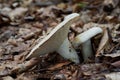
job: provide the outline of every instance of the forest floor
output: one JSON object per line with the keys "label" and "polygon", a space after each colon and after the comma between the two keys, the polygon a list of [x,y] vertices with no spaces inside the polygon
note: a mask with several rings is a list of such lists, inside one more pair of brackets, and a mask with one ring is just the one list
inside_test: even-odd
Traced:
{"label": "forest floor", "polygon": [[[120,78],[120,23],[120,7],[119,5],[120,1],[118,0],[69,0],[57,0],[49,0],[45,2],[44,1],[46,0],[0,0],[0,80],[119,80]],[[66,16],[72,13],[79,13],[80,15],[80,20],[75,23],[72,24],[70,28],[69,34],[68,36],[70,41],[75,35],[76,35],[81,33],[95,26],[104,28],[104,30],[102,34],[97,35],[91,39],[94,56],[87,61],[85,61],[84,62],[82,54],[81,47],[80,45],[76,50],[78,54],[80,59],[80,63],[76,64],[70,61],[65,59],[58,54],[57,52],[49,53],[45,55],[39,59],[34,58],[26,60],[25,58],[33,48],[36,44],[36,43],[41,41],[44,38],[63,20],[65,16]]]}

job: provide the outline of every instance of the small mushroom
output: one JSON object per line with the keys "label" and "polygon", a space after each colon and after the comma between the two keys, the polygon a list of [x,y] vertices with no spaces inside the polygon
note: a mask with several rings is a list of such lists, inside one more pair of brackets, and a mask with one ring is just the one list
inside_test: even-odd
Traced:
{"label": "small mushroom", "polygon": [[94,27],[76,36],[72,43],[75,48],[77,48],[81,43],[82,47],[82,53],[84,61],[88,61],[88,57],[89,59],[93,54],[92,48],[91,41],[90,39],[96,35],[103,32],[103,30],[99,27]]}
{"label": "small mushroom", "polygon": [[71,44],[68,39],[68,35],[69,29],[71,24],[78,20],[79,20],[79,14],[75,13],[73,13],[65,17],[64,21],[59,24],[41,41],[33,48],[27,56],[26,58],[38,57],[46,54],[52,52],[56,51],[62,56],[65,58],[70,60],[76,63],[79,63],[79,59],[77,54],[73,47],[72,48]]}

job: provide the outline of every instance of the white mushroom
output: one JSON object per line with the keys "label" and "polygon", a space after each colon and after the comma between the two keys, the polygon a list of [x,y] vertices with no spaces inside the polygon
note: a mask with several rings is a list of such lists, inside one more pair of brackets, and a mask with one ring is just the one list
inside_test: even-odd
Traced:
{"label": "white mushroom", "polygon": [[72,43],[75,48],[77,48],[81,43],[82,47],[82,54],[85,62],[86,61],[87,61],[89,57],[91,57],[93,54],[92,48],[91,41],[90,39],[96,35],[103,32],[103,30],[99,27],[94,27],[76,36]]}
{"label": "white mushroom", "polygon": [[62,56],[65,58],[70,60],[76,63],[79,63],[79,59],[77,54],[73,47],[72,47],[70,42],[69,41],[67,36],[68,36],[69,29],[71,24],[78,20],[79,20],[79,14],[75,13],[74,13],[72,14],[71,14],[66,17],[65,17],[64,21],[59,24],[41,41],[33,48],[27,56],[26,58],[37,57],[42,56],[40,55],[44,55],[48,53],[56,51]]}
{"label": "white mushroom", "polygon": [[79,63],[79,59],[77,54],[75,50],[69,41],[68,38],[66,38],[63,43],[59,48],[57,51],[59,54],[65,58],[70,60],[76,63]]}

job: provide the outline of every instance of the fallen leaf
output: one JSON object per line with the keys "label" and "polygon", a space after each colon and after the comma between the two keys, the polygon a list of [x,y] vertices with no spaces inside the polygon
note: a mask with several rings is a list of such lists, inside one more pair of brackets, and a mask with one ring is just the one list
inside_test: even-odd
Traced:
{"label": "fallen leaf", "polygon": [[119,67],[120,69],[120,61],[116,61],[116,62],[110,64],[116,67]]}
{"label": "fallen leaf", "polygon": [[115,72],[113,73],[105,74],[105,77],[109,80],[120,80],[120,72]]}
{"label": "fallen leaf", "polygon": [[52,70],[52,71],[62,67],[63,66],[70,64],[70,62],[62,62],[64,63],[59,63],[53,66],[48,68],[48,70]]}
{"label": "fallen leaf", "polygon": [[11,70],[11,74],[18,74],[26,71],[30,69],[34,66],[36,65],[34,64],[37,64],[40,60],[36,58],[34,58],[30,59],[29,61],[27,61],[24,63],[19,64],[16,66]]}
{"label": "fallen leaf", "polygon": [[4,77],[3,76],[3,80],[14,80],[12,77],[8,76]]}
{"label": "fallen leaf", "polygon": [[101,40],[98,48],[96,52],[96,57],[100,55],[101,51],[103,51],[106,47],[108,45],[109,39],[107,28],[106,30],[105,28],[103,36]]}
{"label": "fallen leaf", "polygon": [[16,8],[13,10],[8,14],[11,20],[14,20],[16,16],[22,16],[24,12],[25,13],[28,9],[27,8],[19,7],[20,8]]}
{"label": "fallen leaf", "polygon": [[114,8],[118,5],[119,1],[120,0],[104,0],[103,5],[103,9],[104,11],[109,12],[113,11]]}

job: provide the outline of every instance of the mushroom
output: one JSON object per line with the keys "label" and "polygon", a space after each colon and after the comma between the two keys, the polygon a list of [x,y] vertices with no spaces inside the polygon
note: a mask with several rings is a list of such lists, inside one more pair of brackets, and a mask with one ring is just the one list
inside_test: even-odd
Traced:
{"label": "mushroom", "polygon": [[26,57],[27,58],[38,57],[46,54],[52,52],[56,51],[62,56],[66,59],[68,59],[76,63],[79,63],[79,59],[77,54],[74,48],[72,47],[70,42],[69,41],[67,36],[68,36],[69,29],[71,24],[78,20],[79,20],[79,14],[75,13],[73,13],[65,17],[64,21],[63,21],[54,28],[46,37],[35,46],[34,47]]}
{"label": "mushroom", "polygon": [[92,48],[91,41],[90,39],[96,35],[103,32],[103,30],[99,27],[94,27],[76,36],[72,42],[73,45],[76,49],[81,43],[82,47],[82,53],[84,61],[88,61],[88,60],[93,54]]}

